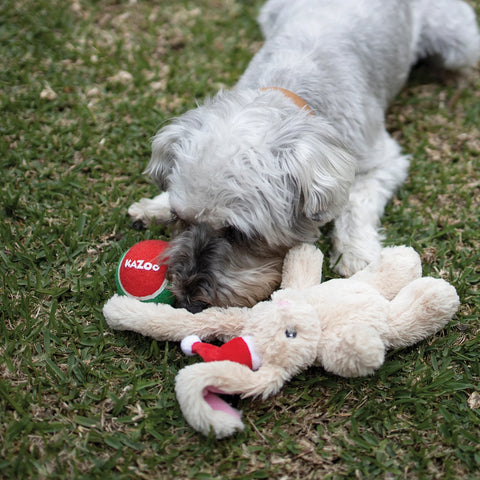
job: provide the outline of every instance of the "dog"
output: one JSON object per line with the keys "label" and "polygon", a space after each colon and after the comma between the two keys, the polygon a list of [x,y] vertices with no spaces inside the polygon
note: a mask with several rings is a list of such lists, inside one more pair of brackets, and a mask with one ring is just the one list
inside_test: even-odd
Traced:
{"label": "dog", "polygon": [[385,129],[385,113],[389,104],[405,83],[413,64],[429,57],[448,70],[459,70],[476,64],[480,55],[480,37],[474,9],[461,0],[271,0],[261,8],[259,19],[265,42],[233,89],[219,92],[214,98],[175,119],[157,133],[153,140],[151,160],[146,170],[163,193],[152,199],[142,199],[128,209],[135,226],[145,226],[154,221],[170,223],[177,232],[168,251],[168,277],[179,306],[197,312],[208,306],[250,306],[270,295],[280,282],[283,258],[291,247],[302,242],[315,242],[320,236],[320,227],[333,220],[331,261],[340,275],[350,276],[378,257],[381,249],[380,220],[386,204],[408,175],[409,158]]}

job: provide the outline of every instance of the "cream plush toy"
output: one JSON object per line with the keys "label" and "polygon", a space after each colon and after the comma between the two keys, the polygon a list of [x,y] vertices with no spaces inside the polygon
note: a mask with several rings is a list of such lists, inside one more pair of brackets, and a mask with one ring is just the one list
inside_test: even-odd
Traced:
{"label": "cream plush toy", "polygon": [[[410,247],[383,248],[380,260],[347,279],[336,279],[320,284],[323,254],[312,245],[301,245],[292,249],[285,258],[281,289],[275,292],[269,301],[260,302],[252,308],[211,308],[195,314],[163,304],[144,303],[128,297],[115,296],[105,304],[103,311],[109,327],[119,330],[130,330],[160,340],[182,341],[182,348],[188,353],[199,353],[211,362],[188,365],[177,374],[175,390],[182,412],[192,427],[206,435],[212,430],[219,439],[244,428],[239,413],[216,394],[238,394],[244,397],[267,397],[278,392],[294,375],[314,364],[319,364],[327,371],[347,378],[371,374],[382,365],[386,349],[411,345],[440,330],[452,317],[459,307],[459,299],[453,286],[441,279],[421,276],[420,256]],[[220,348],[202,344],[202,340],[219,339],[223,341],[235,339]]]}

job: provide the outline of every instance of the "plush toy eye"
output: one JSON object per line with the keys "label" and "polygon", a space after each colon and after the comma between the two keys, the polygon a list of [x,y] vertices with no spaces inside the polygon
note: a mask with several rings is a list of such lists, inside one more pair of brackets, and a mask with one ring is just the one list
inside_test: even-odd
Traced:
{"label": "plush toy eye", "polygon": [[286,337],[289,338],[295,338],[297,335],[297,333],[295,329],[287,329],[285,332]]}

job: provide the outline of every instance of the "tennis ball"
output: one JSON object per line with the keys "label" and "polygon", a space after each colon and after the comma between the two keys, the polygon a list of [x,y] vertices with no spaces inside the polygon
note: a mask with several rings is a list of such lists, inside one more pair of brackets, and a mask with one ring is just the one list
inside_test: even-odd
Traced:
{"label": "tennis ball", "polygon": [[118,294],[133,297],[145,302],[149,302],[174,304],[174,296],[168,289],[168,283],[165,277],[167,266],[161,261],[160,257],[168,246],[168,242],[160,240],[146,240],[138,243],[131,247],[122,257],[118,265],[116,272],[116,281]]}

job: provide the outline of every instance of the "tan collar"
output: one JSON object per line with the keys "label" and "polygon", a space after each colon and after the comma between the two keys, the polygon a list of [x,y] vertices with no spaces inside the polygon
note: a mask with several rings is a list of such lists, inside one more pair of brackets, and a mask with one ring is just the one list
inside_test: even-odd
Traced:
{"label": "tan collar", "polygon": [[313,111],[306,101],[292,91],[285,89],[281,87],[265,87],[260,89],[261,91],[270,90],[276,90],[282,93],[291,100],[301,109],[305,109],[309,114],[314,115]]}

